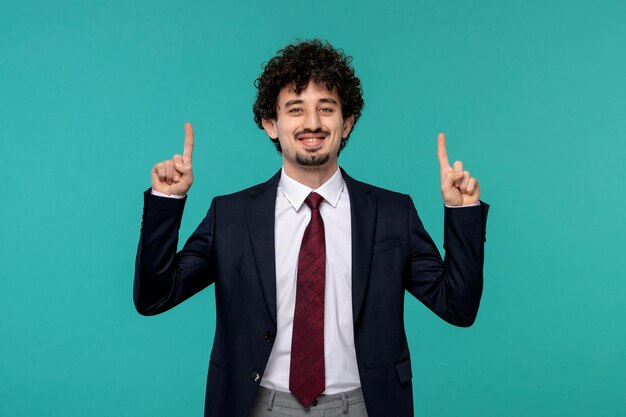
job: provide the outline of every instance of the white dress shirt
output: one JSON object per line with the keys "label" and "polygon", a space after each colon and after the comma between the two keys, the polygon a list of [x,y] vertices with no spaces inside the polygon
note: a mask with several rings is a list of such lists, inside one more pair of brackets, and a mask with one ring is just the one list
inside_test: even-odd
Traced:
{"label": "white dress shirt", "polygon": [[324,223],[326,248],[326,272],[324,318],[324,350],[326,386],[325,394],[334,394],[360,387],[360,383],[354,343],[352,304],[352,259],[350,202],[348,191],[339,169],[332,177],[319,188],[314,190],[288,177],[283,168],[278,188],[275,215],[275,241],[277,308],[277,333],[269,360],[261,382],[264,387],[289,392],[290,355],[297,284],[297,266],[301,242],[311,216],[310,208],[303,202],[313,190],[325,198],[320,207],[320,213]]}

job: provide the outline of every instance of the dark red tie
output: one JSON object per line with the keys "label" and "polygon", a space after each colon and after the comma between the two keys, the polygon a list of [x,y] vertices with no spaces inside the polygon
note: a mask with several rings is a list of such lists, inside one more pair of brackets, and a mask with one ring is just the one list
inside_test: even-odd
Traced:
{"label": "dark red tie", "polygon": [[319,210],[319,206],[323,199],[319,194],[313,192],[304,200],[311,210],[311,219],[305,230],[300,250],[298,264],[296,298],[293,326],[289,389],[304,407],[308,407],[325,391],[324,336],[324,306],[326,259],[324,225]]}

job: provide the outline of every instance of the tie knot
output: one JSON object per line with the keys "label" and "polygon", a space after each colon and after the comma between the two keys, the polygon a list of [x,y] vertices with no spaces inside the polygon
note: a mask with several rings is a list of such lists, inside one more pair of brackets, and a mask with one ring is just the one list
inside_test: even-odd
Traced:
{"label": "tie knot", "polygon": [[306,197],[305,202],[312,210],[317,209],[318,209],[320,204],[324,200],[322,196],[314,192],[312,192]]}

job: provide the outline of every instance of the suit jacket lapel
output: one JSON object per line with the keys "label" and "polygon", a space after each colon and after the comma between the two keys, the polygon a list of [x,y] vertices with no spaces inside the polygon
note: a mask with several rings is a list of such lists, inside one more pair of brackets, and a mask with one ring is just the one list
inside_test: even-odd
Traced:
{"label": "suit jacket lapel", "polygon": [[[280,175],[280,171],[261,187],[253,189],[250,193],[252,200],[247,209],[246,218],[258,277],[268,312],[276,326],[276,286],[275,243],[274,236],[276,195]],[[375,234],[377,203],[366,184],[361,183],[353,179],[342,170],[342,174],[347,185],[350,198],[352,230],[352,297],[353,319],[356,324],[368,286],[372,252]]]}
{"label": "suit jacket lapel", "polygon": [[261,187],[252,189],[250,193],[252,200],[247,209],[246,218],[258,276],[268,312],[276,326],[276,282],[275,249],[274,231],[275,219],[275,207],[278,183],[280,176],[280,171]]}
{"label": "suit jacket lapel", "polygon": [[342,173],[347,186],[350,198],[352,230],[352,296],[353,316],[354,324],[357,321],[367,289],[370,273],[370,268],[375,232],[377,212],[377,201],[366,184],[356,181],[350,177],[342,169]]}

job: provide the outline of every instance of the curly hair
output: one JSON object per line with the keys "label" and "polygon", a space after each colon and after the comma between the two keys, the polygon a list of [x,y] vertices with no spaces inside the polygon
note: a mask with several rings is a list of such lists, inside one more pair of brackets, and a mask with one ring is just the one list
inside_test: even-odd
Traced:
{"label": "curly hair", "polygon": [[[263,129],[262,119],[277,119],[277,101],[279,93],[285,86],[293,85],[295,91],[298,95],[306,88],[310,81],[324,85],[329,90],[336,88],[341,102],[342,115],[344,119],[354,115],[354,125],[360,116],[364,103],[362,96],[361,81],[356,76],[351,64],[352,58],[344,54],[343,50],[335,48],[328,43],[316,39],[289,45],[280,51],[266,64],[262,73],[255,81],[255,86],[258,90],[257,97],[253,107],[254,119],[259,128]],[[270,138],[276,147],[278,152],[283,152],[277,139]],[[340,151],[346,146],[349,135],[341,141]]]}

